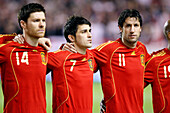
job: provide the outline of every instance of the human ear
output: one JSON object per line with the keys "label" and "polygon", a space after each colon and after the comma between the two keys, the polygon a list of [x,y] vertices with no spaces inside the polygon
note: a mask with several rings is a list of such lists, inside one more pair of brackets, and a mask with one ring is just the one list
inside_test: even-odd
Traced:
{"label": "human ear", "polygon": [[68,37],[71,42],[75,42],[75,37],[72,35],[68,35]]}
{"label": "human ear", "polygon": [[26,28],[26,22],[22,20],[21,19],[20,24],[23,29]]}
{"label": "human ear", "polygon": [[120,33],[121,32],[123,31],[121,26],[119,26]]}

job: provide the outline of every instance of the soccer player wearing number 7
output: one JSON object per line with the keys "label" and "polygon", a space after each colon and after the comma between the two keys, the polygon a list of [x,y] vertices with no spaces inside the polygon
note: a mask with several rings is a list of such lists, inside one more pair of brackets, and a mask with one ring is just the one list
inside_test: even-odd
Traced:
{"label": "soccer player wearing number 7", "polygon": [[165,23],[164,28],[164,34],[166,38],[168,41],[168,47],[158,51],[152,53],[152,57],[148,62],[146,66],[145,77],[145,86],[148,86],[146,85],[151,84],[152,90],[153,105],[154,113],[169,113],[170,111],[170,20],[169,20]]}
{"label": "soccer player wearing number 7", "polygon": [[49,56],[48,63],[47,67],[52,70],[52,75],[53,95],[53,113],[92,113],[93,95],[93,73],[95,65],[95,63],[94,58],[92,54],[87,48],[90,48],[92,45],[91,24],[89,21],[84,18],[80,16],[73,16],[68,19],[68,20],[64,27],[64,35],[67,41],[68,42],[72,42],[77,50],[77,53],[71,53],[73,52],[59,50],[48,54]]}
{"label": "soccer player wearing number 7", "polygon": [[[44,37],[46,25],[45,18],[45,10],[43,6],[39,4],[35,3],[31,3],[22,7],[18,14],[18,20],[19,24],[23,31],[23,36],[25,37],[25,41],[24,44],[19,44],[15,42],[8,42],[5,44],[0,44],[0,56],[1,72],[2,86],[4,97],[4,109],[3,113],[46,113],[46,97],[45,88],[46,66],[46,62],[47,64],[46,56],[46,52],[43,48],[38,46],[38,39],[42,37]],[[8,37],[6,38],[10,37],[14,38],[14,35],[1,35],[1,38]]]}

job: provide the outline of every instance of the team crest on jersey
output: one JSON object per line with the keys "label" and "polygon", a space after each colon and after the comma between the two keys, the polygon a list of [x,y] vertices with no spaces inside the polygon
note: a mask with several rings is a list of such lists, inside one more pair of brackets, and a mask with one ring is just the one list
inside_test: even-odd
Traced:
{"label": "team crest on jersey", "polygon": [[89,59],[88,61],[90,69],[91,70],[93,71],[93,66],[92,59]]}
{"label": "team crest on jersey", "polygon": [[144,66],[145,66],[144,57],[144,55],[142,54],[140,55],[141,61],[141,65]]}
{"label": "team crest on jersey", "polygon": [[39,53],[41,54],[42,62],[42,64],[46,65],[47,63],[46,64],[45,53],[43,52]]}

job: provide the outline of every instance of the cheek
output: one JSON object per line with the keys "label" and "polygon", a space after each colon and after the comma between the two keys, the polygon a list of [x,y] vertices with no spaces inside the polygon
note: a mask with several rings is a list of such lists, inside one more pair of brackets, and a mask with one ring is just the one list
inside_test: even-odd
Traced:
{"label": "cheek", "polygon": [[168,35],[168,38],[170,38],[170,32]]}
{"label": "cheek", "polygon": [[122,36],[124,36],[128,35],[126,30],[125,29],[122,33]]}

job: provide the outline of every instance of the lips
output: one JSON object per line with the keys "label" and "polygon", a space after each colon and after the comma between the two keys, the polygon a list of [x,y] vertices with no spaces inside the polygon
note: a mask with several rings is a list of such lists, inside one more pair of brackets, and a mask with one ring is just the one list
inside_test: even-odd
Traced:
{"label": "lips", "polygon": [[38,32],[44,32],[44,30],[38,30]]}
{"label": "lips", "polygon": [[93,40],[89,40],[87,41],[91,43],[92,41]]}
{"label": "lips", "polygon": [[136,35],[129,35],[129,37],[136,37]]}

